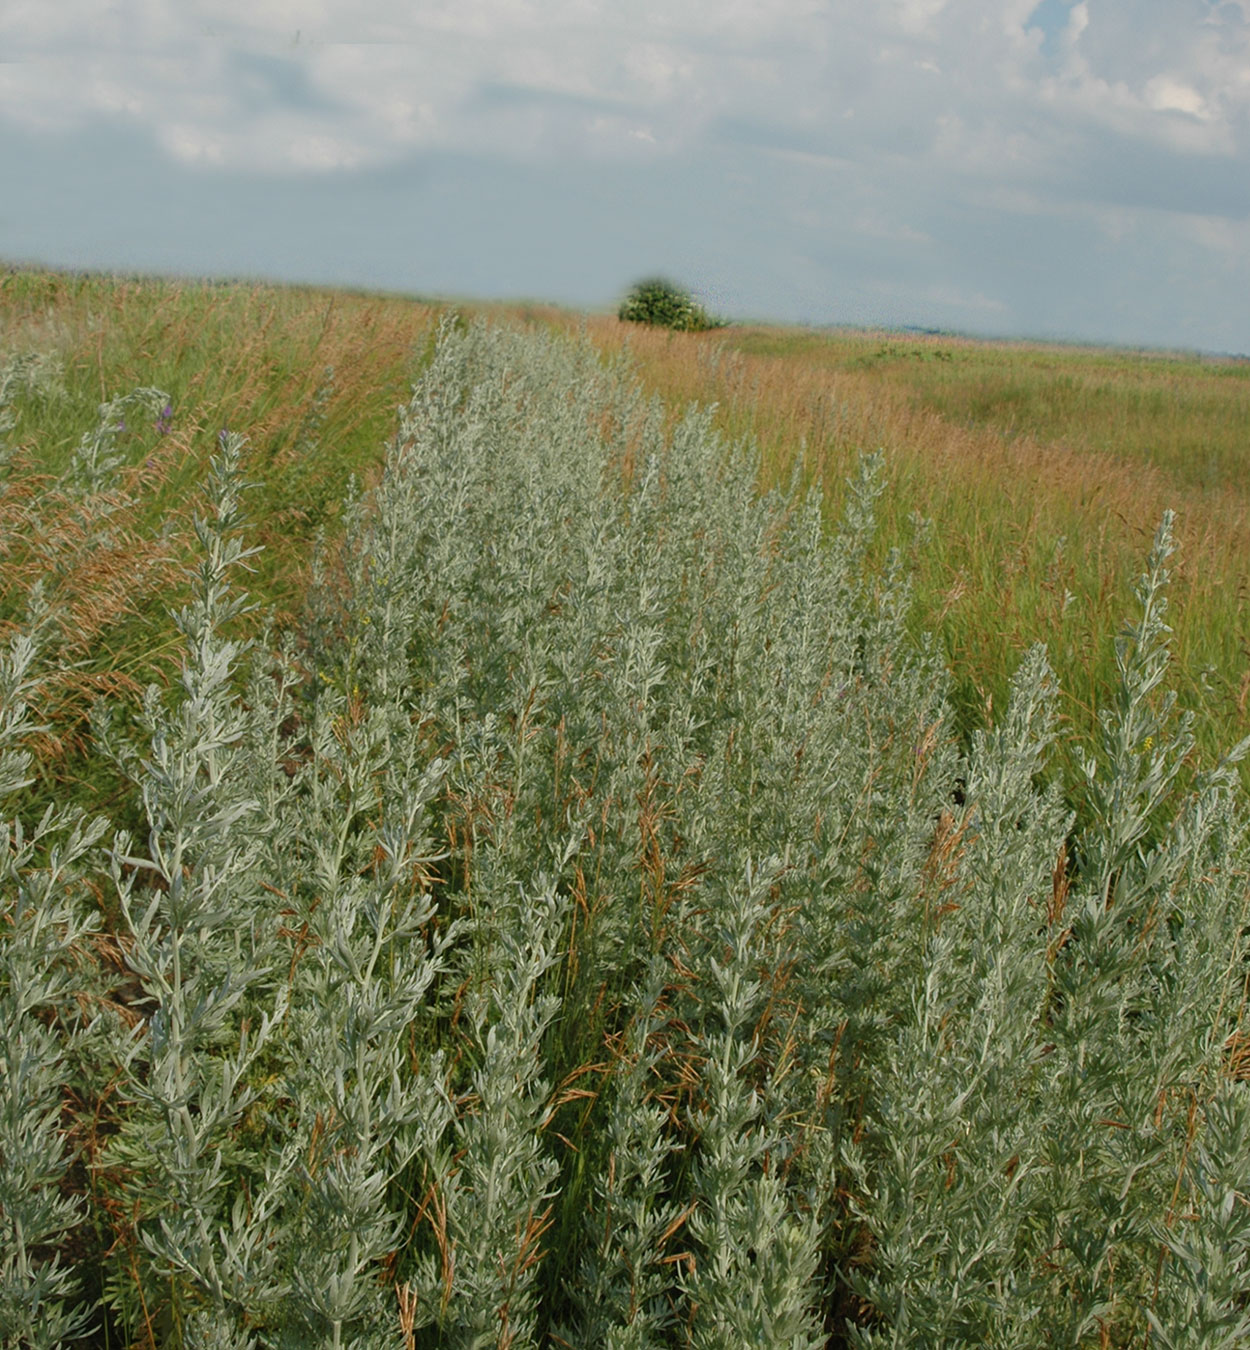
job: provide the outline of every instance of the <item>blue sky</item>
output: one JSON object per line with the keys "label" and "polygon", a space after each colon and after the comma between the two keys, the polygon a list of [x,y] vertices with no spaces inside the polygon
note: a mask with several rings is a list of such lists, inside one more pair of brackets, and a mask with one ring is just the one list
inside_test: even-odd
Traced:
{"label": "blue sky", "polygon": [[0,258],[78,267],[323,282],[426,294],[543,298],[587,308],[612,306],[632,279],[659,271],[677,277],[724,315],[816,323],[913,324],[969,331],[1250,353],[1250,0],[464,0],[4,0],[0,27]]}

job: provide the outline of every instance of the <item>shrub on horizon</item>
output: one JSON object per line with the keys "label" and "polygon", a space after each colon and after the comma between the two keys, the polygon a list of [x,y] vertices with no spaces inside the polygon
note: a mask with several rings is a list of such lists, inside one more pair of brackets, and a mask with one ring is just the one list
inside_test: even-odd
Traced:
{"label": "shrub on horizon", "polygon": [[668,328],[675,331],[699,332],[722,326],[724,322],[709,315],[685,289],[664,278],[651,278],[635,283],[621,305],[617,315],[621,320]]}

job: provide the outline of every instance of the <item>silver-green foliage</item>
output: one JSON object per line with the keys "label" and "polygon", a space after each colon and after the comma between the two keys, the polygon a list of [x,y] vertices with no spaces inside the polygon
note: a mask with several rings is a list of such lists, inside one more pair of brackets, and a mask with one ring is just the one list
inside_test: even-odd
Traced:
{"label": "silver-green foliage", "polygon": [[[56,1252],[58,1243],[83,1220],[82,1205],[59,1191],[70,1161],[62,1139],[60,1123],[67,1048],[81,1033],[74,1001],[81,945],[98,925],[83,903],[84,860],[103,834],[105,822],[49,809],[32,829],[17,818],[5,820],[0,876],[0,1020],[5,1032],[0,1054],[0,1336],[5,1347],[52,1350],[85,1333],[91,1322],[90,1310],[74,1301],[79,1279]],[[7,803],[28,781],[30,757],[20,744],[35,728],[26,701],[33,691],[37,649],[30,635],[21,635],[0,656],[0,799]]]}
{"label": "silver-green foliage", "polygon": [[1092,821],[1076,840],[1075,869],[1065,869],[1067,821],[1054,796],[1031,786],[1052,729],[1044,657],[1038,651],[1022,666],[1003,725],[976,740],[968,766],[965,814],[938,857],[941,906],[925,915],[926,960],[912,987],[913,1010],[877,1072],[887,1089],[867,1137],[844,1150],[858,1182],[856,1206],[877,1240],[874,1262],[852,1282],[882,1316],[882,1324],[855,1331],[856,1344],[1031,1345],[1136,1344],[1152,1328],[1161,1345],[1235,1344],[1247,1283],[1243,1198],[1229,1179],[1248,1163],[1244,1082],[1229,1079],[1228,1046],[1238,1033],[1245,959],[1243,831],[1234,807],[1232,772],[1223,764],[1178,801],[1168,791],[1188,744],[1187,727],[1169,728],[1170,699],[1151,702],[1165,668],[1163,597],[1171,520],[1164,520],[1139,590],[1141,615],[1116,644],[1121,680],[1115,707],[1104,713],[1102,759],[1088,760]]}
{"label": "silver-green foliage", "polygon": [[[351,502],[343,545],[320,559],[305,631],[250,652],[230,634],[242,610],[241,442],[225,437],[187,610],[181,682],[148,695],[138,745],[97,726],[140,790],[144,837],[117,835],[95,880],[122,915],[115,938],[132,990],[110,1024],[113,1060],[83,1092],[109,1101],[111,1132],[93,1157],[108,1215],[59,1199],[68,1160],[55,1107],[80,1031],[65,1007],[69,962],[89,924],[75,892],[97,828],[66,820],[64,845],[11,848],[3,990],[34,1051],[8,1079],[3,1158],[46,1235],[38,1254],[10,1221],[3,1297],[73,1310],[72,1279],[54,1249],[66,1227],[88,1217],[111,1236],[101,1270],[109,1317],[166,1345],[541,1346],[1095,1345],[1244,1344],[1249,1234],[1242,1188],[1250,1153],[1242,1026],[1246,850],[1230,765],[1178,791],[1188,732],[1164,694],[1166,520],[1140,591],[1140,616],[1119,642],[1121,686],[1089,763],[1081,830],[1045,777],[1058,726],[1054,682],[1041,649],[1025,657],[1000,723],[960,743],[933,643],[910,639],[904,554],[868,566],[883,460],[867,457],[831,533],[814,496],[757,493],[752,448],[726,445],[696,408],[670,429],[623,365],[602,362],[588,345],[447,321],[399,422],[376,490]],[[18,786],[27,647],[11,656],[3,732]],[[87,477],[109,463],[99,435],[78,456]],[[11,1141],[42,1130],[37,1158]]]}
{"label": "silver-green foliage", "polygon": [[264,924],[257,844],[251,826],[256,807],[239,764],[248,717],[230,685],[243,648],[223,631],[244,605],[229,577],[250,553],[238,538],[240,438],[228,438],[213,466],[213,516],[195,520],[203,551],[190,602],[177,618],[186,645],[180,686],[173,706],[166,708],[156,687],[148,689],[143,718],[149,751],[138,768],[147,835],[141,852],[126,834],[119,834],[111,852],[112,875],[124,924],[127,964],[142,988],[144,1017],[118,1032],[128,1112],[112,1151],[114,1164],[128,1163],[134,1178],[127,1188],[142,1216],[137,1235],[172,1292],[172,1321],[205,1305],[213,1325],[241,1327],[254,1301],[270,1293],[270,1252],[263,1227],[232,1198],[224,1157],[256,1093],[248,1078],[282,1011],[280,1001],[251,1025],[242,1014],[250,988],[269,973],[274,939]]}

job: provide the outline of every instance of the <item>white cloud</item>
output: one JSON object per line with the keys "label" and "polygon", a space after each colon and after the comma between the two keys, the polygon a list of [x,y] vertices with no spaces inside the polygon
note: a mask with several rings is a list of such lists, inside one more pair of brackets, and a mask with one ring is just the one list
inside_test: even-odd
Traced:
{"label": "white cloud", "polygon": [[938,284],[917,287],[892,281],[879,281],[870,288],[882,297],[899,300],[929,311],[929,317],[945,317],[947,321],[966,322],[970,316],[1002,315],[1010,308],[1003,300],[985,294],[979,290],[962,288],[951,284]]}
{"label": "white cloud", "polygon": [[[170,149],[186,140],[162,129],[194,127],[239,167],[273,169],[386,161],[418,145],[444,149],[532,153],[603,152],[605,116],[633,124],[632,136],[671,148],[690,143],[714,118],[761,100],[783,112],[810,93],[784,70],[794,47],[819,48],[822,5],[809,0],[756,4],[639,5],[626,16],[602,0],[401,4],[393,0],[323,0],[318,4],[268,0],[145,0],[110,7],[87,0],[60,0],[57,6],[17,4],[0,13],[0,43],[18,57],[17,72],[0,81],[0,116],[31,128],[74,128],[101,116],[140,115]],[[310,139],[337,142],[335,152],[310,156],[295,149]],[[269,88],[237,58],[267,57]],[[270,109],[304,118],[305,135],[297,133]],[[211,115],[204,108],[209,95],[224,105]]]}
{"label": "white cloud", "polygon": [[896,13],[896,21],[903,31],[910,34],[920,34],[929,31],[934,21],[947,6],[949,0],[891,0]]}
{"label": "white cloud", "polygon": [[[642,0],[626,8],[603,0],[194,0],[10,0],[0,15],[0,43],[16,60],[0,73],[0,117],[33,128],[73,129],[103,117],[139,122],[166,146],[214,145],[226,164],[275,172],[387,162],[419,147],[509,154],[610,155],[648,144],[658,153],[688,148],[725,121],[765,122],[801,149],[851,114],[879,134],[936,138],[945,165],[976,173],[1045,159],[1044,145],[1080,129],[1107,130],[1190,151],[1226,154],[1242,151],[1250,110],[1250,17],[1245,6],[1213,9],[1200,0],[1142,0],[1069,6],[1057,65],[1043,57],[1032,18],[1038,0],[893,0],[871,7],[845,0]],[[272,63],[263,73],[239,60],[250,55]]]}
{"label": "white cloud", "polygon": [[1090,18],[1088,5],[1085,0],[1079,2],[1071,7],[1063,41],[1070,47],[1074,47],[1089,25]]}
{"label": "white cloud", "polygon": [[1168,75],[1159,75],[1147,82],[1145,89],[1146,103],[1157,112],[1178,111],[1198,118],[1203,121],[1210,121],[1212,113],[1204,98],[1191,86]]}
{"label": "white cloud", "polygon": [[1206,215],[1188,215],[1180,218],[1180,228],[1191,240],[1218,257],[1223,263],[1235,265],[1244,271],[1250,255],[1250,219],[1232,220],[1222,216]]}
{"label": "white cloud", "polygon": [[1246,153],[1246,126],[1250,113],[1250,13],[1227,4],[1217,8],[1191,0],[1146,5],[1139,0],[1137,5],[1103,6],[1092,11],[1085,2],[1072,8],[1068,29],[1068,53],[1060,77],[1044,86],[1047,96],[1057,103],[1065,102],[1094,129],[1101,126],[1187,152],[1228,155]]}
{"label": "white cloud", "polygon": [[193,164],[201,162],[220,166],[224,159],[225,148],[218,139],[206,136],[195,128],[183,125],[175,124],[162,129],[158,138],[167,151],[180,161]]}

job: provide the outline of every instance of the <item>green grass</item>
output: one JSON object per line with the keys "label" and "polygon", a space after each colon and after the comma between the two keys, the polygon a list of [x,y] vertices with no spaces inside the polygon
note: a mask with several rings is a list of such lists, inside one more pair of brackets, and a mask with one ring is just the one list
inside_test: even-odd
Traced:
{"label": "green grass", "polygon": [[[1164,509],[1176,509],[1178,542],[1171,615],[1178,685],[1199,716],[1198,749],[1209,760],[1244,733],[1250,689],[1250,444],[1250,362],[1171,354],[856,331],[732,328],[705,335],[667,334],[535,306],[462,306],[508,321],[566,330],[582,323],[605,352],[628,340],[645,381],[677,411],[690,399],[716,404],[720,429],[761,443],[767,482],[787,482],[800,452],[833,517],[858,453],[883,447],[891,489],[883,503],[882,549],[913,537],[912,517],[932,518],[938,528],[913,550],[915,628],[936,631],[954,675],[954,698],[969,728],[1004,701],[1013,668],[1032,641],[1046,641],[1064,686],[1064,716],[1089,733],[1115,679],[1103,635],[1125,611],[1145,548]],[[150,679],[168,680],[175,636],[166,616],[181,594],[178,567],[206,460],[223,425],[247,435],[248,510],[261,545],[250,587],[260,606],[288,618],[298,613],[315,538],[337,529],[340,504],[351,479],[368,482],[394,426],[393,410],[423,362],[436,306],[403,297],[309,288],[65,274],[17,268],[0,277],[0,343],[6,351],[56,352],[64,368],[62,397],[17,396],[18,441],[28,476],[60,473],[99,403],[142,384],[168,390],[176,411],[170,435],[135,428],[122,441],[142,488],[124,519],[135,545],[161,537],[159,555],[172,561],[91,616],[100,577],[67,564],[64,587],[80,586],[89,642],[77,689],[64,694],[65,723],[43,764],[45,789],[86,772],[84,712],[92,679],[137,690]]]}
{"label": "green grass", "polygon": [[[148,681],[169,682],[178,641],[169,613],[186,599],[184,568],[195,546],[190,520],[199,502],[207,464],[223,427],[246,435],[247,508],[260,552],[249,585],[258,610],[285,622],[300,611],[314,542],[322,531],[334,531],[349,484],[374,475],[394,426],[394,413],[426,357],[434,309],[419,302],[345,292],[12,270],[0,277],[0,353],[54,356],[61,376],[53,387],[19,389],[13,398],[15,459],[1,512],[10,516],[3,567],[11,577],[43,575],[57,600],[73,611],[76,629],[68,636],[75,665],[54,693],[55,723],[39,757],[41,792],[53,798],[69,788],[87,798],[122,790],[89,752],[86,718],[91,697],[104,690],[135,702]],[[85,547],[69,511],[58,508],[54,485],[100,405],[139,386],[164,390],[174,408],[169,430],[162,436],[150,417],[130,416],[116,446],[124,458],[125,504],[113,518],[117,536],[112,548]],[[13,621],[17,587],[5,586],[0,621]],[[43,523],[31,527],[31,509]]]}
{"label": "green grass", "polygon": [[[785,483],[800,457],[836,512],[842,481],[864,447],[884,448],[891,488],[883,505],[882,549],[911,538],[913,517],[931,518],[937,528],[914,551],[915,627],[937,633],[955,678],[954,697],[966,726],[982,725],[989,707],[1002,707],[1011,673],[1032,642],[1045,641],[1063,683],[1063,714],[1077,730],[1090,735],[1114,685],[1115,669],[1104,636],[1121,622],[1151,536],[1165,509],[1176,511],[1178,545],[1169,617],[1177,681],[1183,701],[1198,713],[1198,755],[1207,763],[1246,732],[1250,679],[1250,442],[1250,362],[1173,354],[850,331],[742,328],[703,338],[628,336],[648,385],[677,405],[689,399],[717,404],[717,422],[728,435],[755,435],[764,448],[766,481]],[[622,340],[606,323],[598,329],[605,346]]]}
{"label": "green grass", "polygon": [[941,338],[787,337],[760,334],[732,343],[736,350],[794,359],[833,371],[869,370],[884,384],[906,392],[915,408],[932,411],[956,425],[991,429],[1007,437],[1026,436],[1165,470],[1182,488],[1221,492],[1246,469],[1250,448],[1241,432],[1250,417],[1250,360],[1203,358],[1192,354],[950,340]]}

